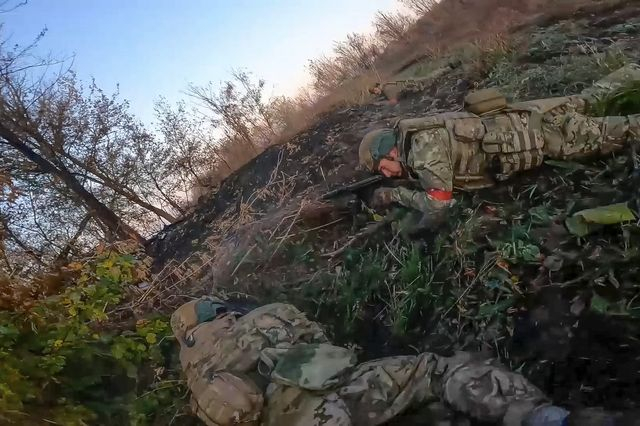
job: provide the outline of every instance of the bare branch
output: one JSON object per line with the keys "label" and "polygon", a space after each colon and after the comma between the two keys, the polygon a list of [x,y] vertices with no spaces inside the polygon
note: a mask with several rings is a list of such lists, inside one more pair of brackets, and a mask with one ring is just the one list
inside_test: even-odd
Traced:
{"label": "bare branch", "polygon": [[7,8],[7,4],[11,3],[11,1],[9,0],[5,0],[0,2],[0,13],[7,13],[17,9],[18,8],[24,6],[28,4],[28,0],[25,0],[21,1],[14,5]]}

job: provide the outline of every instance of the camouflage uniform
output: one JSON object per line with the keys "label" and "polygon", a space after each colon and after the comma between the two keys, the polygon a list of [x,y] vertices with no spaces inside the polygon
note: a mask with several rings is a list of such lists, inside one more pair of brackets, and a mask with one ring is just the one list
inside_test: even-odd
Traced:
{"label": "camouflage uniform", "polygon": [[[452,202],[451,195],[454,187],[465,190],[478,189],[494,185],[496,180],[504,180],[517,172],[531,169],[541,165],[544,158],[563,159],[579,159],[593,155],[610,153],[621,149],[627,141],[640,136],[640,115],[620,117],[590,117],[585,115],[591,100],[622,86],[622,82],[640,79],[640,67],[628,66],[602,80],[581,95],[537,100],[506,105],[499,109],[479,115],[468,112],[446,113],[419,118],[400,120],[394,130],[400,159],[411,178],[415,179],[425,191],[418,191],[403,187],[391,189],[391,200],[423,212],[436,220],[441,217]],[[372,132],[363,139],[360,151],[361,163],[374,172],[374,163],[366,149],[385,130]]]}
{"label": "camouflage uniform", "polygon": [[355,355],[349,350],[331,345],[320,327],[291,305],[271,304],[256,309],[243,316],[227,313],[214,318],[206,313],[212,302],[208,297],[182,305],[172,316],[171,325],[180,346],[180,359],[191,393],[194,412],[208,425],[227,425],[236,424],[280,426],[346,425],[377,425],[386,422],[409,407],[441,400],[456,410],[478,420],[518,426],[534,408],[547,404],[543,393],[521,376],[507,370],[495,361],[475,360],[470,354],[460,353],[452,357],[442,357],[429,353],[412,356],[389,357],[356,365]]}
{"label": "camouflage uniform", "polygon": [[422,77],[403,80],[390,81],[378,86],[381,91],[381,96],[388,100],[397,100],[404,94],[410,92],[420,92],[422,91],[437,79],[447,74],[460,65],[460,63],[452,63],[444,67],[440,68],[433,71],[426,76]]}

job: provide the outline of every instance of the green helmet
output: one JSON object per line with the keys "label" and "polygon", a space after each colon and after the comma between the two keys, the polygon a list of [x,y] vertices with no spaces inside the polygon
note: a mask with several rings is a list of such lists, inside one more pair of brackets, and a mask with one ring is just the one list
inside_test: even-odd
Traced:
{"label": "green helmet", "polygon": [[391,151],[395,147],[396,141],[395,132],[391,129],[378,129],[370,132],[365,135],[359,146],[359,164],[371,172],[376,172],[378,161]]}

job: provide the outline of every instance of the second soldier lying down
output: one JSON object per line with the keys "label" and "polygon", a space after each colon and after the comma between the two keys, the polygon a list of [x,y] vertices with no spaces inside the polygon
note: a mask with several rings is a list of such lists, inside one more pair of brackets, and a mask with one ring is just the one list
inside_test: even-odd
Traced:
{"label": "second soldier lying down", "polygon": [[[544,394],[521,375],[508,370],[495,360],[480,359],[468,353],[459,353],[449,358],[426,352],[418,355],[389,357],[358,364],[352,351],[331,344],[321,327],[291,305],[278,303],[262,306],[242,315],[228,310],[222,301],[206,297],[184,304],[172,315],[171,326],[180,346],[180,360],[191,393],[193,411],[209,426],[243,425],[290,426],[348,426],[352,425],[373,426],[383,424],[411,407],[430,405],[437,401],[471,419],[510,426],[525,425],[555,425],[537,421],[541,418],[561,421],[569,413],[561,408],[550,405]],[[450,421],[451,417],[439,417],[438,422],[430,416],[433,422],[424,424],[469,425],[465,419],[458,419],[461,423]]]}

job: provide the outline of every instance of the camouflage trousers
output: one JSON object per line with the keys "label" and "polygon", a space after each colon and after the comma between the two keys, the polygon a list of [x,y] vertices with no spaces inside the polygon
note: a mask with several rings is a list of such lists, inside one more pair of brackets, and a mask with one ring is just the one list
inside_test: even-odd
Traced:
{"label": "camouflage trousers", "polygon": [[598,154],[607,154],[622,149],[629,140],[640,138],[640,115],[624,116],[594,117],[588,116],[576,111],[566,110],[566,106],[559,111],[551,111],[544,116],[542,122],[542,131],[545,143],[544,148],[544,154],[550,158],[559,159],[578,159]]}
{"label": "camouflage trousers", "polygon": [[360,364],[350,373],[342,385],[325,392],[312,391],[298,386],[272,384],[267,391],[263,423],[268,426],[319,425],[343,426],[354,425],[377,425],[382,424],[397,416],[409,407],[426,406],[435,408],[421,413],[421,424],[456,425],[469,424],[465,418],[455,419],[455,414],[435,402],[440,401],[457,412],[477,420],[502,424],[510,426],[521,425],[524,418],[535,408],[546,403],[544,394],[519,374],[511,372],[492,360],[474,360],[469,353],[459,353],[452,357],[441,357],[428,352],[415,356],[390,357]]}

